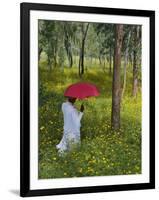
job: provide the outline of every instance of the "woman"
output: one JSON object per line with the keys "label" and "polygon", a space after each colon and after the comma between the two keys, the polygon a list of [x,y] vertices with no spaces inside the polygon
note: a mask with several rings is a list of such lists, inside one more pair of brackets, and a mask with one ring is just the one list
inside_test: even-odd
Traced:
{"label": "woman", "polygon": [[64,151],[71,150],[72,147],[75,146],[80,145],[80,128],[81,124],[80,122],[82,118],[84,109],[84,107],[85,106],[81,105],[80,112],[75,108],[74,104],[76,100],[76,98],[68,97],[68,98],[67,102],[63,103],[62,106],[62,110],[64,118],[63,136],[60,142],[56,147],[57,148],[59,153],[63,153]]}

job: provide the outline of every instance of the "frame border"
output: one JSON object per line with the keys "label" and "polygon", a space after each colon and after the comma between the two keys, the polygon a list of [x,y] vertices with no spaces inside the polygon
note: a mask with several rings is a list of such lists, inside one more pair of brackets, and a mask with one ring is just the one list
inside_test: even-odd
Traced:
{"label": "frame border", "polygon": [[[33,196],[56,195],[68,194],[87,193],[105,192],[116,191],[132,190],[147,189],[155,189],[155,11],[145,10],[120,9],[116,8],[93,7],[81,6],[64,5],[50,4],[24,3],[21,3],[20,6],[20,103],[20,167],[20,196],[25,197]],[[29,62],[30,58],[30,12],[31,10],[54,11],[67,12],[86,13],[114,15],[132,16],[149,17],[150,19],[150,39],[149,37],[150,45],[150,98],[150,115],[149,119],[150,123],[150,128],[149,132],[150,136],[150,182],[148,183],[131,184],[113,185],[109,185],[81,187],[64,188],[48,189],[44,189],[30,190],[30,128],[29,130],[30,124],[30,66]]]}

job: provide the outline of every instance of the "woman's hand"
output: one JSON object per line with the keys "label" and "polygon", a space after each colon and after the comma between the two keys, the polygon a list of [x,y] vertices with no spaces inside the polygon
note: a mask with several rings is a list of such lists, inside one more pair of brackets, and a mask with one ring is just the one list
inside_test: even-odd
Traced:
{"label": "woman's hand", "polygon": [[82,103],[80,110],[82,113],[84,111],[84,107]]}

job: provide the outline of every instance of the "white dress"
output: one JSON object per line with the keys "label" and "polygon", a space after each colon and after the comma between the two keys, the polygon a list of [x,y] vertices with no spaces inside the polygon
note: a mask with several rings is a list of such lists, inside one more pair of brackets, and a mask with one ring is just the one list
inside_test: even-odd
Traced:
{"label": "white dress", "polygon": [[57,148],[59,152],[63,152],[69,150],[71,148],[72,144],[80,144],[80,128],[81,124],[80,122],[83,115],[83,113],[78,111],[70,102],[66,102],[62,104],[62,110],[64,118],[63,136],[59,144],[56,145],[56,149]]}

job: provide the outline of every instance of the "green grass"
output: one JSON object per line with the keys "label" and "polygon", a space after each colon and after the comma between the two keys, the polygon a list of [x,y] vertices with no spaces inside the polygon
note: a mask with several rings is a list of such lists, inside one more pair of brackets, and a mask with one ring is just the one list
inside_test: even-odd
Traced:
{"label": "green grass", "polygon": [[[46,69],[46,63],[43,61],[40,66],[39,73],[39,78],[40,82],[39,89],[39,179],[69,177],[114,175],[135,174],[141,173],[141,97],[140,90],[136,99],[132,98],[131,93],[131,87],[132,79],[130,71],[128,74],[127,86],[121,107],[121,127],[119,131],[115,131],[111,130],[111,105],[112,77],[97,66],[97,67],[88,68],[82,79],[83,80],[93,83],[99,87],[101,95],[96,98],[91,98],[85,101],[84,100],[85,110],[83,118],[81,122],[81,147],[79,150],[68,153],[62,157],[58,156],[55,146],[61,140],[63,129],[63,118],[61,110],[61,103],[66,100],[63,96],[65,88],[70,84],[79,81],[78,70],[75,66],[71,69],[65,67],[64,71],[55,69],[50,72]],[[81,101],[77,101],[76,104],[79,109]]]}

